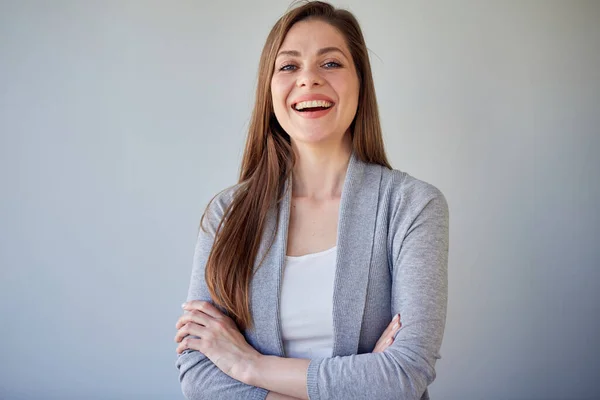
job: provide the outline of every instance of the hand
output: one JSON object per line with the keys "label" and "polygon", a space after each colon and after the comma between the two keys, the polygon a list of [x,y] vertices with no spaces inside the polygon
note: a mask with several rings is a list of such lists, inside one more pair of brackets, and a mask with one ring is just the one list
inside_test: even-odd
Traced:
{"label": "hand", "polygon": [[393,343],[395,334],[396,334],[402,325],[400,321],[400,314],[396,314],[396,316],[392,320],[380,338],[377,342],[375,347],[372,352],[373,353],[383,352],[386,349]]}
{"label": "hand", "polygon": [[179,318],[176,325],[177,333],[174,340],[179,343],[176,352],[180,354],[187,349],[197,350],[207,357],[222,371],[238,381],[245,382],[250,372],[251,365],[262,355],[251,346],[247,342],[232,319],[222,313],[209,302],[195,300],[182,305],[185,311],[190,311]]}

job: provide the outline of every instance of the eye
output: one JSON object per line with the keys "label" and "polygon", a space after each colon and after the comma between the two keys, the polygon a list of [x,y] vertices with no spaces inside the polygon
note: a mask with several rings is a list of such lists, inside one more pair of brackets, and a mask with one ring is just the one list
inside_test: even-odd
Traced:
{"label": "eye", "polygon": [[283,66],[278,70],[283,71],[293,71],[296,67],[296,66],[292,64],[288,64]]}
{"label": "eye", "polygon": [[340,68],[341,66],[342,65],[334,61],[331,61],[324,64],[322,65],[326,68],[329,69],[336,68]]}

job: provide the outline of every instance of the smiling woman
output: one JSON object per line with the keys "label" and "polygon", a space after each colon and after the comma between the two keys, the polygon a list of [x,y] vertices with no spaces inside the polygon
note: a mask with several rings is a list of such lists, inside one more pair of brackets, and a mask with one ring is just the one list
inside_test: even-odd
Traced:
{"label": "smiling woman", "polygon": [[391,399],[429,399],[427,387],[433,380],[446,319],[447,292],[448,206],[442,193],[431,185],[389,166],[385,153],[367,47],[355,16],[323,2],[307,2],[282,16],[270,32],[261,55],[256,98],[238,184],[216,195],[203,216],[196,246],[191,281],[184,315],[177,321],[178,365],[183,392],[190,399]]}

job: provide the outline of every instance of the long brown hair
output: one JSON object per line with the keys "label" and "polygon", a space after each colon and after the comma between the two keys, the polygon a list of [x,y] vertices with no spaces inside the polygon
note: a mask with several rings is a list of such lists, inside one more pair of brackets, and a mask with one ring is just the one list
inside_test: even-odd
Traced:
{"label": "long brown hair", "polygon": [[328,23],[339,30],[345,38],[356,68],[360,86],[357,113],[350,127],[353,150],[359,160],[391,168],[386,158],[368,52],[360,27],[356,19],[349,11],[338,9],[327,3],[319,1],[310,1],[297,5],[280,18],[269,33],[260,58],[256,96],[240,172],[239,182],[243,189],[236,191],[218,227],[214,243],[206,264],[205,277],[212,299],[233,318],[241,330],[252,326],[250,307],[249,285],[253,275],[255,262],[269,209],[281,201],[285,184],[290,175],[295,161],[289,136],[278,123],[274,111],[270,86],[276,57],[287,33],[296,22],[309,19],[318,19]]}

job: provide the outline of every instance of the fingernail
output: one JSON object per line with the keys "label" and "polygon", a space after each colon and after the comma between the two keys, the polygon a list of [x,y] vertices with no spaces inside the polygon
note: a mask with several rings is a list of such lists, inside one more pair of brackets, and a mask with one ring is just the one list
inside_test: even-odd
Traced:
{"label": "fingernail", "polygon": [[399,314],[396,314],[393,319],[395,321],[399,318]]}

